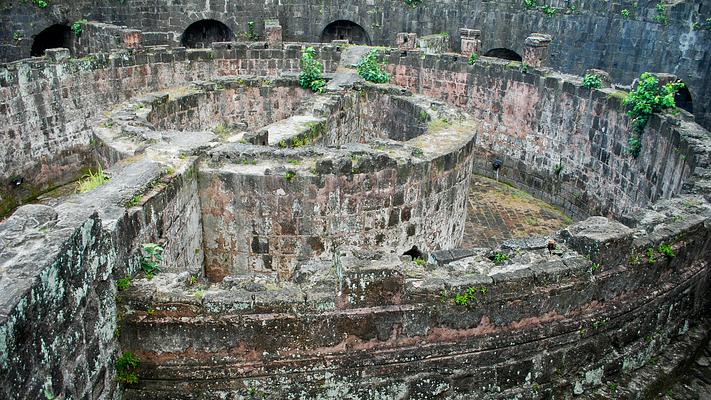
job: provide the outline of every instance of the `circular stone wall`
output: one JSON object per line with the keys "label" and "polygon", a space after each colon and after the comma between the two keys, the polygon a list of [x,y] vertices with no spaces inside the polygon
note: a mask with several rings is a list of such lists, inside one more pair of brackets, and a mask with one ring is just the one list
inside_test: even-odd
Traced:
{"label": "circular stone wall", "polygon": [[[366,249],[385,246],[402,253],[416,246],[423,251],[455,248],[462,240],[471,167],[472,140],[477,132],[473,123],[456,110],[432,99],[412,96],[402,90],[360,86],[314,97],[297,87],[297,81],[284,78],[275,80],[229,78],[155,95],[114,114],[101,137],[116,137],[132,131],[134,140],[114,148],[138,148],[141,140],[174,142],[188,140],[189,131],[211,131],[216,134],[206,159],[197,166],[205,251],[205,275],[216,283],[227,277],[256,273],[277,275],[280,281],[292,280],[297,265],[308,259],[331,256],[336,249],[345,245]],[[220,140],[232,143],[218,146]]]}

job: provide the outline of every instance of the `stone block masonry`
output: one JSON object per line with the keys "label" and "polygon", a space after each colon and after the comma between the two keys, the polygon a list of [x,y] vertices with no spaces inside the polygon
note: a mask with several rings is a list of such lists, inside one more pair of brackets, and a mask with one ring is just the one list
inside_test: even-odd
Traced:
{"label": "stone block masonry", "polygon": [[[166,246],[165,260],[170,267],[165,271],[191,271],[202,263],[201,220],[193,218],[198,214],[195,174],[191,179],[184,166],[179,176],[165,177],[164,166],[153,162],[140,161],[116,170],[117,175],[100,193],[96,191],[74,196],[73,201],[54,207],[30,205],[21,208],[0,225],[0,352],[0,397],[7,399],[35,399],[48,397],[110,399],[116,398],[118,386],[115,380],[116,339],[122,334],[117,325],[116,301],[122,295],[116,291],[116,280],[140,270],[140,248],[143,243],[160,242]],[[125,210],[123,204],[137,192],[145,193],[141,206]],[[150,186],[163,175],[165,179],[159,190],[151,191]]]}
{"label": "stone block masonry", "polygon": [[[32,177],[31,155],[41,151],[53,156],[65,142],[87,144],[89,158],[106,164],[111,181],[88,193],[67,196],[55,206],[24,206],[0,225],[0,397],[12,398],[44,397],[154,399],[244,397],[257,393],[277,398],[509,398],[593,396],[611,383],[627,384],[637,370],[651,364],[660,352],[697,339],[698,320],[708,314],[711,259],[711,149],[708,132],[682,116],[660,115],[650,119],[641,156],[635,160],[623,153],[629,122],[620,107],[620,92],[582,89],[579,78],[483,57],[472,67],[461,54],[426,55],[384,50],[393,85],[368,85],[341,64],[336,46],[318,47],[330,79],[325,93],[313,94],[296,87],[296,74],[301,45],[223,42],[198,51],[164,47],[100,54],[81,60],[66,59],[66,52],[50,52],[47,58],[10,64],[0,71],[0,92],[17,95],[3,104],[31,138],[8,138],[26,146],[3,154],[2,166]],[[581,218],[600,213],[619,218],[619,223],[600,216],[584,220],[551,237],[513,240],[493,249],[459,249],[471,169],[493,176],[493,159],[503,160],[498,177],[558,202]],[[118,388],[114,362],[119,351],[131,351],[141,358],[138,384]],[[151,280],[139,274],[145,242],[165,246],[163,269]],[[44,123],[58,129],[51,141],[32,130]],[[118,293],[115,280],[134,274],[130,287]],[[415,260],[401,254],[415,244],[424,252]],[[42,119],[46,109],[54,110],[66,120]],[[209,124],[224,119],[227,133]]]}
{"label": "stone block masonry", "polygon": [[503,161],[500,177],[511,181],[551,203],[561,206],[569,215],[578,216],[601,214],[623,215],[658,199],[670,197],[681,192],[683,182],[691,177],[695,166],[703,158],[704,146],[697,145],[696,132],[700,127],[681,118],[653,117],[643,140],[642,154],[635,160],[625,150],[630,127],[621,102],[624,93],[610,89],[590,90],[582,87],[578,78],[530,69],[526,73],[520,72],[520,64],[482,58],[473,66],[467,65],[465,56],[453,61],[450,56],[391,55],[388,59],[394,82],[415,91],[467,109],[483,122],[482,131],[476,143],[480,156],[475,158],[475,171],[494,178],[492,163],[496,158]]}
{"label": "stone block masonry", "polygon": [[[288,3],[271,2],[265,5],[263,1],[223,2],[206,7],[203,0],[170,1],[128,0],[97,5],[95,0],[53,0],[49,8],[43,9],[21,2],[5,3],[0,18],[0,60],[9,61],[29,57],[34,36],[53,24],[65,24],[95,15],[102,15],[102,22],[150,32],[168,32],[176,41],[189,25],[201,19],[215,19],[227,25],[235,33],[247,32],[248,21],[259,22],[279,16],[284,41],[318,42],[326,25],[338,20],[352,21],[364,28],[373,45],[391,45],[398,32],[411,32],[421,36],[446,32],[457,41],[451,43],[459,52],[459,29],[463,27],[481,30],[482,52],[504,47],[523,55],[525,39],[533,32],[547,33],[557,39],[550,46],[550,66],[559,71],[580,75],[590,67],[608,71],[615,83],[628,85],[644,71],[672,72],[688,84],[693,99],[696,121],[707,128],[711,128],[711,84],[707,67],[711,62],[711,54],[708,44],[711,40],[711,29],[694,29],[694,23],[702,24],[710,16],[705,0],[689,0],[670,2],[665,8],[666,25],[656,20],[658,0],[640,0],[635,8],[615,2],[584,0],[568,4],[549,2],[549,15],[539,9],[533,10],[525,8],[521,0],[459,0],[434,3],[413,8],[401,1],[386,1],[373,8],[371,0],[352,0],[346,5],[336,2],[293,1]],[[622,15],[622,8],[633,14],[627,18]]]}
{"label": "stone block masonry", "polygon": [[[178,48],[153,47],[131,52],[99,53],[78,59],[61,57],[23,61],[0,66],[0,186],[0,216],[5,215],[18,205],[48,190],[76,179],[89,168],[96,168],[97,162],[92,157],[92,143],[87,123],[93,118],[97,118],[103,107],[129,98],[138,92],[163,89],[199,79],[222,75],[253,74],[272,77],[284,72],[298,72],[301,45],[280,45],[276,48],[234,43],[224,43],[213,49],[189,50]],[[334,46],[321,46],[318,54],[327,71],[333,71],[340,55]]]}
{"label": "stone block masonry", "polygon": [[107,53],[113,50],[124,49],[130,49],[134,50],[139,49],[143,46],[143,32],[135,29],[129,29],[124,26],[120,26],[92,21],[81,23],[81,31],[75,45],[75,51],[77,56],[85,55],[102,52]]}

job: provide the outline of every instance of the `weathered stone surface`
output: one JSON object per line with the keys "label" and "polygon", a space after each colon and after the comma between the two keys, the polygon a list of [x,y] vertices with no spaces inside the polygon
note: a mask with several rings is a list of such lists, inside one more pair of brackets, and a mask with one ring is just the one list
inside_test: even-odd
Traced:
{"label": "weathered stone surface", "polygon": [[633,236],[633,230],[618,222],[610,220],[604,217],[592,217],[574,224],[566,228],[560,232],[561,238],[568,246],[582,254],[590,257],[591,260],[599,264],[618,264],[626,262],[625,258],[620,259],[620,256],[628,253],[632,246]]}
{"label": "weathered stone surface", "polygon": [[[6,66],[0,72],[0,92],[10,100],[2,160],[7,182],[27,192],[0,193],[2,200],[29,198],[25,180],[66,178],[98,159],[110,163],[111,182],[84,195],[69,196],[54,207],[25,207],[0,225],[0,396],[10,398],[115,398],[116,327],[121,326],[121,349],[141,356],[140,383],[126,391],[125,398],[238,397],[262,390],[274,398],[344,397],[357,398],[567,397],[590,392],[645,365],[680,340],[708,308],[710,248],[707,168],[711,159],[707,132],[687,120],[657,115],[650,120],[644,153],[633,161],[623,152],[629,126],[615,91],[581,89],[579,79],[489,59],[468,67],[463,56],[385,53],[395,86],[362,85],[346,76],[317,97],[297,88],[295,78],[274,78],[281,71],[298,71],[299,46],[224,42],[205,49],[156,48],[100,54],[81,60],[65,60],[64,53]],[[549,253],[538,239],[505,244],[510,259],[494,262],[494,250],[457,250],[472,166],[493,176],[492,159],[504,162],[495,173],[583,215],[624,215],[634,230],[601,216],[585,220],[560,233],[565,245]],[[117,316],[115,280],[140,269],[142,244],[153,242],[165,246],[161,275],[150,281],[139,277],[121,297]],[[282,149],[268,148],[268,135],[255,135],[251,144],[239,143],[253,129],[302,113],[316,117],[312,127],[300,123]],[[327,71],[335,70],[340,56],[335,45],[318,48]],[[101,117],[106,109],[140,91],[172,90],[132,101]],[[398,255],[416,245],[430,254],[426,264]],[[340,67],[347,66],[371,49],[353,46]],[[214,76],[256,73],[261,77],[211,80]],[[140,43],[139,35],[127,30],[125,48]],[[467,124],[458,107],[472,114],[482,124]],[[50,172],[51,178],[30,172],[37,162]],[[342,244],[360,249],[338,260]],[[218,116],[229,120],[223,128],[208,126]],[[32,160],[35,155],[52,157],[66,150],[59,159]],[[640,380],[629,384],[629,394],[639,390]],[[657,261],[638,257],[651,249]],[[206,131],[235,130],[227,136]]]}

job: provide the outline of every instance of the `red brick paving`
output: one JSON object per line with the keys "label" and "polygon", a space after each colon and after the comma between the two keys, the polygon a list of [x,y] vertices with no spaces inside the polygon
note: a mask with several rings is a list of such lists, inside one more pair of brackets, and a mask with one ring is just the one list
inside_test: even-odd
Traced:
{"label": "red brick paving", "polygon": [[554,207],[520,190],[488,178],[474,175],[470,186],[467,222],[463,241],[462,248],[481,247],[495,247],[506,239],[545,235],[552,233],[562,228],[571,222],[570,218]]}

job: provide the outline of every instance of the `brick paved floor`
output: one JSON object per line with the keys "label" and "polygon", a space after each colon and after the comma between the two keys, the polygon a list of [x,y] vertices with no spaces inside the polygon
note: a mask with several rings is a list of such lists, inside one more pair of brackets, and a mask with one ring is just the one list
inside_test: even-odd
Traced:
{"label": "brick paved floor", "polygon": [[472,179],[469,195],[467,221],[462,248],[479,247],[494,247],[507,239],[524,237],[534,235],[546,235],[556,231],[567,225],[571,222],[570,218],[554,207],[544,202],[534,198],[529,194],[505,184],[485,177],[475,175]]}

